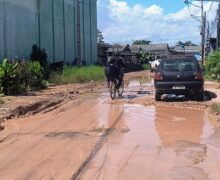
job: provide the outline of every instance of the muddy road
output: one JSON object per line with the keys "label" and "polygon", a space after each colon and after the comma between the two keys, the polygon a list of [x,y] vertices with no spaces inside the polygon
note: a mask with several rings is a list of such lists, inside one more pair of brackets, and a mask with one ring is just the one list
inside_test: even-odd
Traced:
{"label": "muddy road", "polygon": [[[167,102],[155,103],[153,97],[154,90],[151,76],[132,77],[126,79],[126,89],[122,99],[116,99],[113,103],[110,99],[107,90],[103,90],[102,94],[98,93],[88,94],[77,100],[71,100],[56,109],[46,112],[37,114],[29,117],[9,120],[4,123],[5,127],[4,131],[0,131],[0,179],[76,179],[113,180],[120,179],[124,180],[145,179],[176,179],[184,180],[192,179],[205,180],[207,179],[216,180],[220,179],[220,134],[217,129],[218,123],[218,119],[210,114],[206,107],[207,102],[199,104],[195,102],[191,102],[179,100],[174,100]],[[217,92],[216,88],[211,83],[210,88]]]}

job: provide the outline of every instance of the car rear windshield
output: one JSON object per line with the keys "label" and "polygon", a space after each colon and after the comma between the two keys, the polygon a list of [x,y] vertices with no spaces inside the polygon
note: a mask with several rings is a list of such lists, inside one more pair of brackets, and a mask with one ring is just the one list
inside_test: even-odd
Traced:
{"label": "car rear windshield", "polygon": [[176,60],[167,60],[162,63],[161,69],[164,71],[171,71],[175,72],[180,71],[186,71],[184,72],[191,71],[195,71],[196,69],[196,64],[194,60],[189,59],[185,59],[181,60],[180,59]]}

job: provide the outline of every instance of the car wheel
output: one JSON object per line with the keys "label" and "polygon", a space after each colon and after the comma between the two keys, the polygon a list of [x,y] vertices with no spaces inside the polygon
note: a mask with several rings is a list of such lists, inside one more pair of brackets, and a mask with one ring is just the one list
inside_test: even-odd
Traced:
{"label": "car wheel", "polygon": [[200,101],[204,101],[204,91],[200,92],[198,92],[197,95],[197,100]]}
{"label": "car wheel", "polygon": [[157,92],[155,94],[155,100],[157,101],[161,101],[161,94]]}

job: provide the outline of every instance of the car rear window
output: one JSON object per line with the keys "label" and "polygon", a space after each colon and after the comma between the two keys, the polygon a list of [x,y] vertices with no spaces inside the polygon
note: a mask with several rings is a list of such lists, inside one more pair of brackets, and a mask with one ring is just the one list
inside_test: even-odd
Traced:
{"label": "car rear window", "polygon": [[168,60],[164,61],[164,62],[161,67],[163,69],[161,70],[167,71],[171,71],[175,72],[180,71],[195,71],[196,69],[196,62],[195,64],[194,60],[190,60],[186,59],[188,60]]}

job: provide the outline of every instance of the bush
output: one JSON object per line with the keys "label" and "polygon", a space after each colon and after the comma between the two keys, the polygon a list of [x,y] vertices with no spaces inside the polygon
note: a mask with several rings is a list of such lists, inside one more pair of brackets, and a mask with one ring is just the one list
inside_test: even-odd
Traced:
{"label": "bush", "polygon": [[43,70],[39,62],[28,62],[28,63],[20,61],[21,62],[12,63],[5,59],[0,65],[0,81],[1,91],[6,95],[10,95],[21,94],[26,93],[28,88],[33,89],[41,89],[46,87],[43,74]]}
{"label": "bush", "polygon": [[33,61],[28,63],[27,62],[27,66],[28,72],[27,72],[29,77],[28,78],[28,84],[30,88],[39,89],[45,88],[45,83],[44,78],[43,69],[40,64],[41,63]]}
{"label": "bush", "polygon": [[105,78],[104,69],[101,67],[95,66],[91,66],[79,68],[75,67],[69,67],[65,66],[62,73],[53,72],[51,75],[50,81],[53,83],[58,84],[63,84],[80,83],[84,83],[94,81],[103,81]]}
{"label": "bush", "polygon": [[206,71],[209,76],[214,76],[215,80],[216,79],[220,76],[220,49],[219,49],[210,55],[209,56],[206,60],[205,63]]}
{"label": "bush", "polygon": [[11,95],[19,92],[21,87],[19,81],[18,76],[19,68],[19,64],[17,63],[13,64],[11,63],[6,59],[5,59],[0,66],[0,78],[1,88],[2,92],[6,95]]}
{"label": "bush", "polygon": [[145,52],[141,50],[139,55],[141,62],[141,64],[148,64],[149,62],[154,60],[155,58],[155,56],[147,52]]}
{"label": "bush", "polygon": [[45,79],[49,80],[50,73],[50,69],[49,64],[47,58],[48,60],[48,56],[45,49],[43,49],[39,48],[36,44],[32,46],[32,49],[31,60],[39,62],[41,66],[43,69],[43,74]]}

